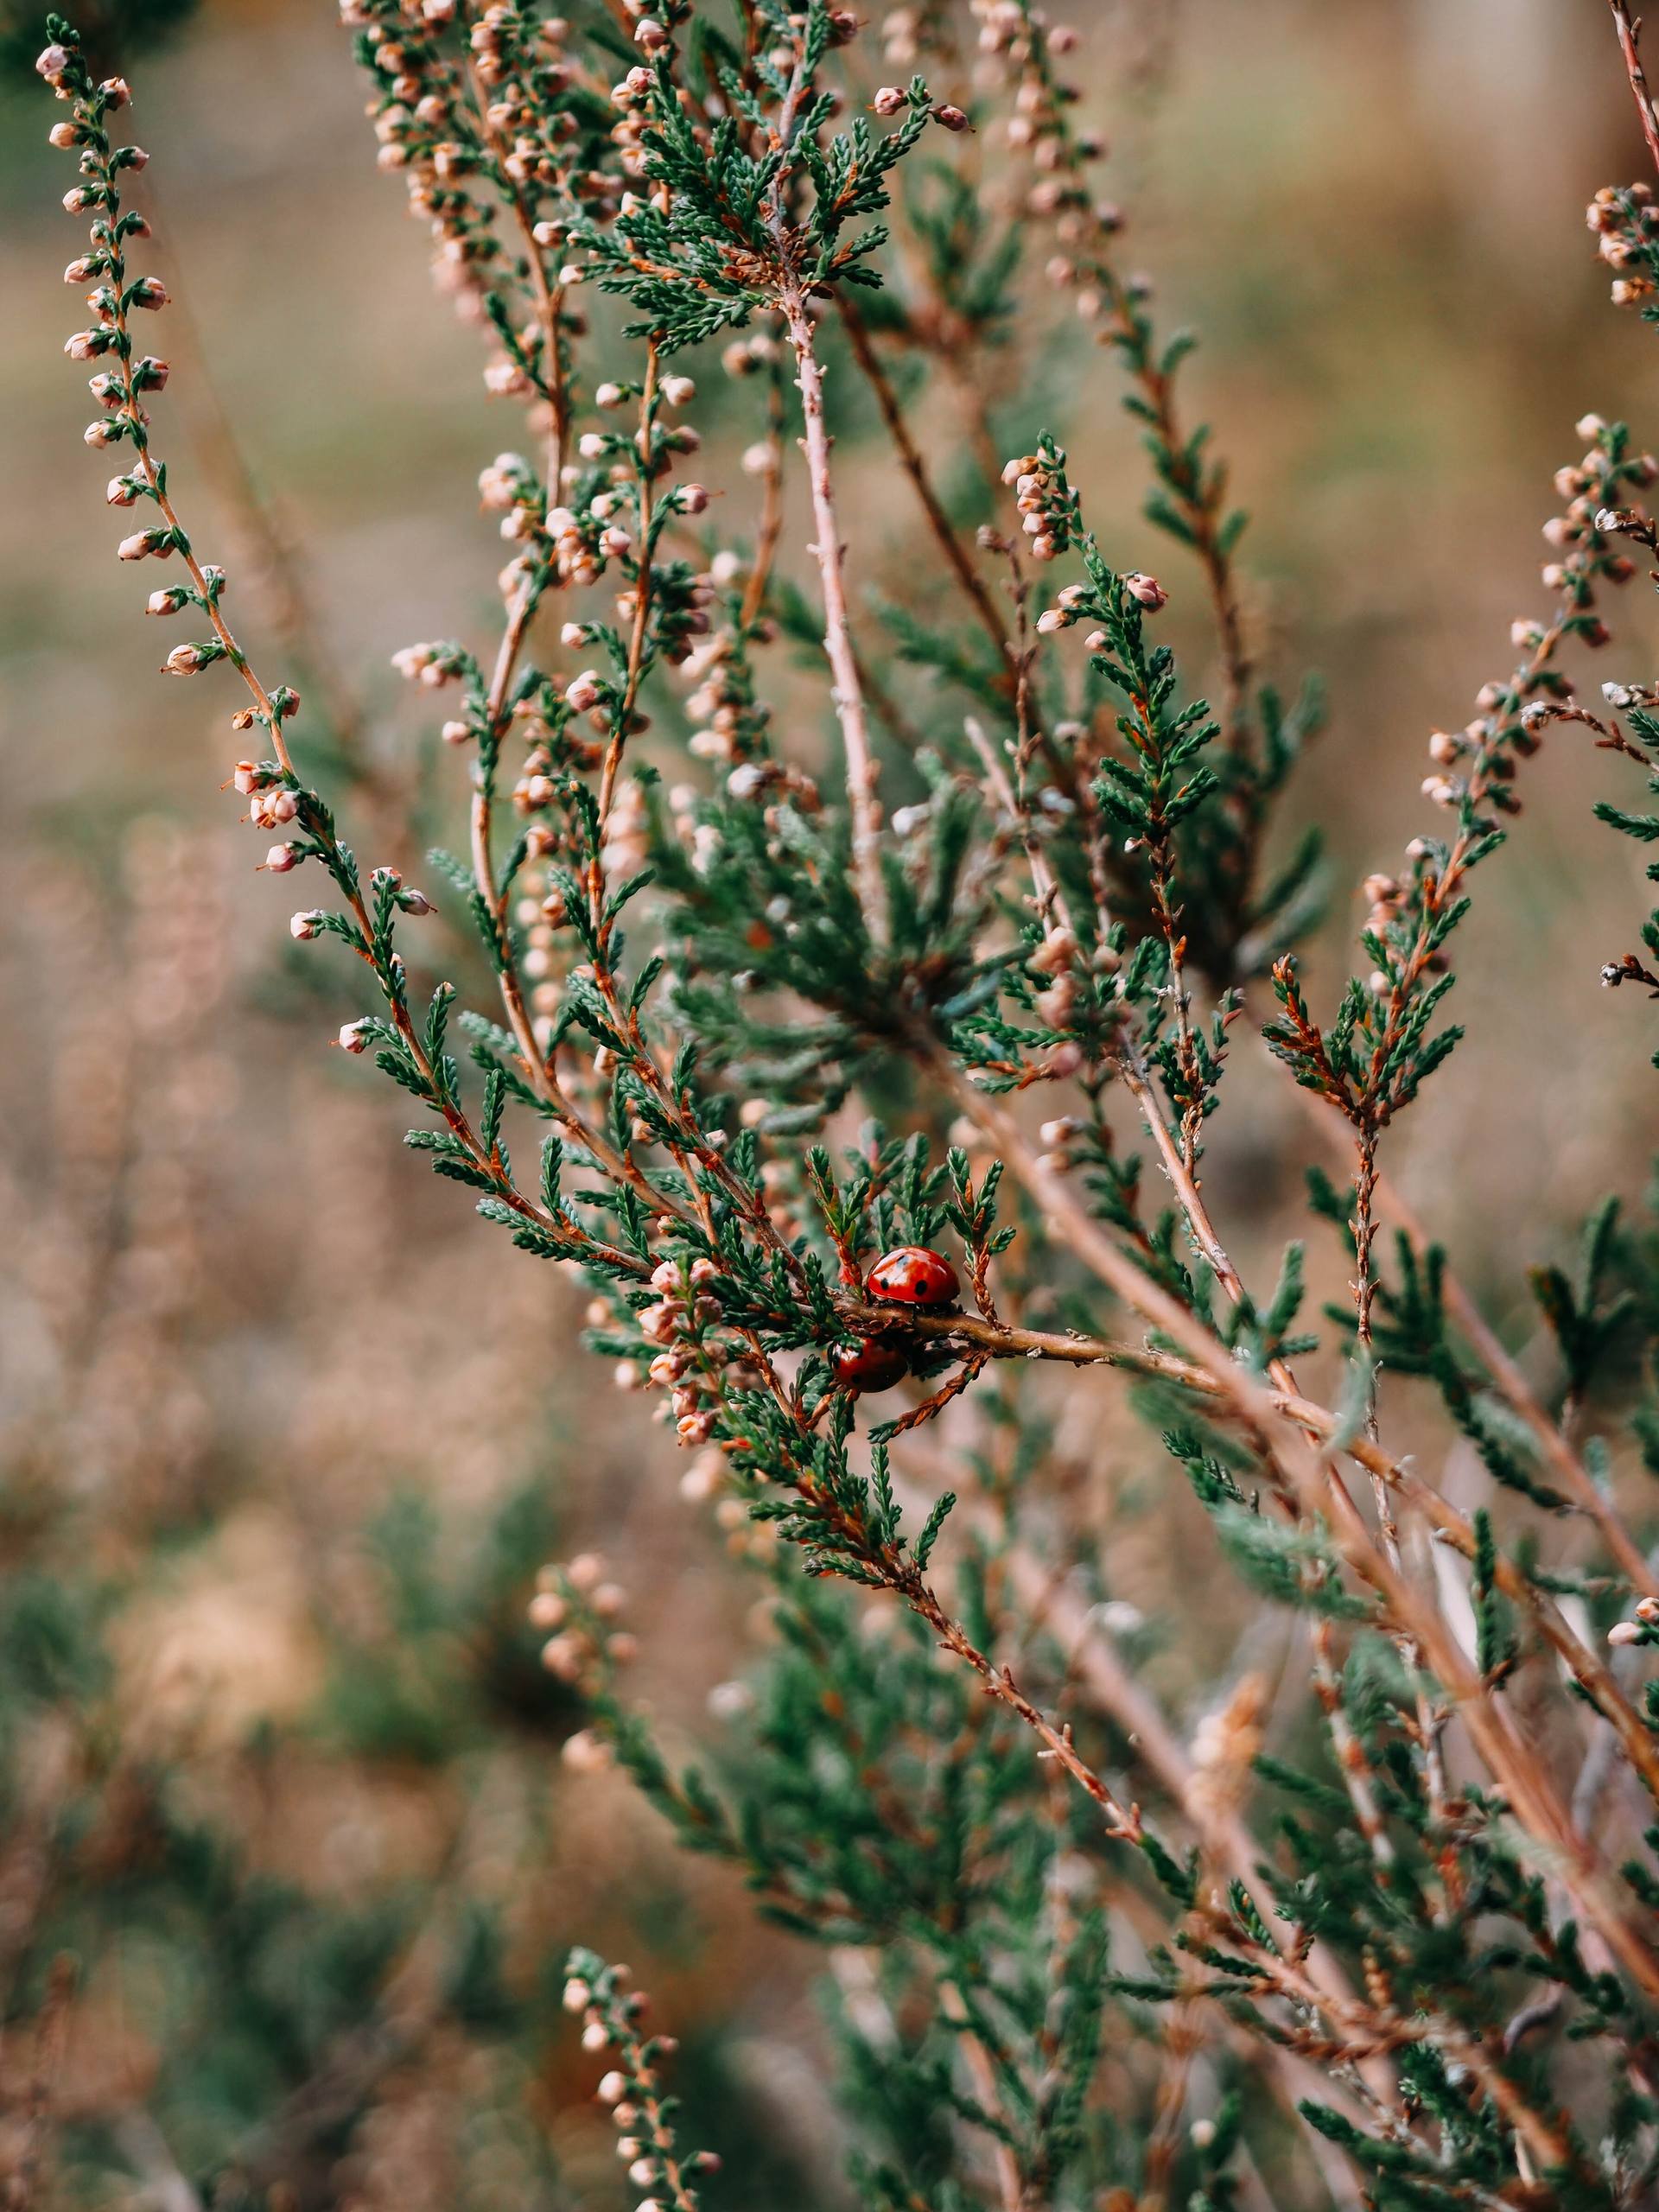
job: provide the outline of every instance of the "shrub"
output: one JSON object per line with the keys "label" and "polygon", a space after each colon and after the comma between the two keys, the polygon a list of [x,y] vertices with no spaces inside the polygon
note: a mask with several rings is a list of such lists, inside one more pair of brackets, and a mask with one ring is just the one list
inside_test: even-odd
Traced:
{"label": "shrub", "polygon": [[[149,414],[167,361],[140,350],[165,288],[136,268],[126,86],[96,81],[55,18],[39,67],[64,103],[92,318],[67,350],[92,365],[122,556],[168,578],[149,601],[200,633],[166,658],[190,678],[228,663],[245,692],[231,784],[267,841],[264,868],[317,886],[290,927],[340,949],[372,1005],[338,1039],[416,1103],[410,1142],[524,1253],[581,1273],[588,1340],[625,1385],[652,1394],[707,1499],[765,1588],[773,1630],[744,1748],[714,1775],[679,1765],[628,1696],[629,1597],[590,1557],[548,1567],[531,1607],[548,1668],[582,1700],[576,1764],[619,1758],[688,1847],[743,1871],[760,1911],[827,1948],[840,1987],[844,2107],[862,2197],[875,2205],[1631,2205],[1649,2201],[1658,2162],[1659,1707],[1633,1677],[1640,1647],[1659,1641],[1659,1576],[1642,1478],[1659,1471],[1659,1248],[1609,1203],[1587,1224],[1577,1271],[1536,1270],[1556,1378],[1539,1387],[1484,1318],[1382,1157],[1397,1121],[1452,1055],[1445,1017],[1476,873],[1498,850],[1529,758],[1556,722],[1649,766],[1659,691],[1607,685],[1605,710],[1574,690],[1573,653],[1609,643],[1602,610],[1656,528],[1638,502],[1656,466],[1621,426],[1587,415],[1559,478],[1545,619],[1520,622],[1472,720],[1430,741],[1433,828],[1367,882],[1363,969],[1320,1014],[1295,950],[1319,910],[1316,841],[1285,837],[1312,686],[1296,702],[1263,681],[1224,469],[1181,411],[1178,372],[1190,340],[1156,328],[1072,124],[1071,40],[1026,0],[974,0],[982,65],[966,81],[952,11],[899,10],[885,27],[898,82],[873,88],[852,12],[742,0],[734,17],[670,0],[548,16],[531,0],[348,0],[382,163],[432,229],[440,285],[479,327],[491,390],[523,407],[524,449],[482,473],[512,552],[490,650],[435,639],[397,656],[472,772],[461,850],[431,855],[470,988],[433,981],[435,901],[387,866],[364,868],[307,770],[302,700],[257,671],[226,613],[224,573],[193,543]],[[1166,587],[1112,565],[1055,436],[1034,424],[970,536],[909,427],[913,370],[1021,336],[1014,278],[1034,249],[1115,357],[1151,460],[1148,527],[1203,581],[1221,681],[1212,707],[1157,639]],[[1053,1421],[1078,1370],[1114,1370],[1263,1606],[1303,1621],[1319,1726],[1269,1745],[1269,1682],[1240,1669],[1189,1737],[1144,1679],[1140,1626],[1108,1602],[1097,1529],[1054,1475]],[[1205,1190],[1205,1141],[1241,1025],[1344,1134],[1349,1172],[1309,1172],[1316,1231],[1344,1257],[1351,1297],[1307,1326],[1302,1250],[1248,1282]],[[938,547],[913,601],[866,619],[828,411],[859,377]],[[655,2099],[664,2047],[613,1970],[577,1954],[565,2001],[619,2053],[602,2094],[648,2204],[695,2203],[694,2161]],[[752,408],[752,531],[683,469],[696,448],[697,381],[724,371]],[[1647,187],[1601,194],[1590,211],[1617,298],[1645,303],[1659,284],[1659,224]],[[1408,1401],[1488,1478],[1477,1502],[1389,1440]],[[810,504],[814,590],[779,569],[781,497],[798,439]],[[1020,182],[1005,221],[965,148],[995,125]],[[893,669],[930,671],[926,728],[893,702]],[[1659,155],[1633,29],[1612,10],[1645,130]],[[884,219],[899,192],[913,267],[900,286]],[[1603,970],[1659,992],[1642,955]],[[1337,1386],[1314,1395],[1298,1364],[1322,1355]]]}

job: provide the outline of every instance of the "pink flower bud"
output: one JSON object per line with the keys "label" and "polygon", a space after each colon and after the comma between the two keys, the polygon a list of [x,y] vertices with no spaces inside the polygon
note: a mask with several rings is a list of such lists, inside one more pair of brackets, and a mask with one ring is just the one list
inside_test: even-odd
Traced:
{"label": "pink flower bud", "polygon": [[663,379],[661,386],[662,396],[667,404],[677,408],[688,404],[696,397],[696,385],[693,378],[682,374],[671,374]]}
{"label": "pink flower bud", "polygon": [[315,938],[320,932],[324,916],[321,910],[310,910],[296,912],[290,918],[290,934],[296,941],[304,942]]}
{"label": "pink flower bud", "polygon": [[60,43],[54,42],[47,47],[37,58],[35,66],[36,71],[49,85],[57,86],[69,67],[72,57],[68,50]]}
{"label": "pink flower bud", "polygon": [[130,105],[131,94],[130,86],[125,79],[117,76],[104,80],[98,88],[108,107],[112,110],[120,110]]}
{"label": "pink flower bud", "polygon": [[1157,612],[1167,603],[1168,594],[1154,578],[1141,572],[1132,572],[1122,578],[1124,588],[1141,607],[1151,612]]}
{"label": "pink flower bud", "polygon": [[66,121],[54,124],[48,133],[48,143],[59,150],[71,150],[80,143],[80,125]]}
{"label": "pink flower bud", "polygon": [[257,827],[266,829],[280,828],[296,818],[298,812],[298,802],[294,793],[283,785],[266,785],[251,793],[250,818]]}
{"label": "pink flower bud", "polygon": [[268,872],[286,874],[300,864],[302,855],[291,845],[283,842],[272,847],[268,851],[264,866]]}
{"label": "pink flower bud", "polygon": [[136,561],[148,556],[166,557],[173,550],[170,539],[165,531],[151,529],[133,535],[124,540],[118,547],[118,557],[124,562]]}
{"label": "pink flower bud", "polygon": [[158,310],[169,303],[169,296],[164,284],[159,278],[149,276],[139,280],[130,289],[130,303],[134,307],[153,311]]}
{"label": "pink flower bud", "polygon": [[710,496],[706,487],[697,483],[690,483],[681,487],[677,495],[681,511],[685,513],[694,515],[705,512],[709,505]]}
{"label": "pink flower bud", "polygon": [[898,114],[907,105],[906,95],[900,88],[892,86],[884,86],[877,91],[871,103],[873,110],[880,118],[889,118]]}
{"label": "pink flower bud", "polygon": [[370,1039],[367,1020],[360,1020],[342,1026],[339,1032],[337,1041],[340,1048],[353,1055],[360,1055],[366,1051]]}
{"label": "pink flower bud", "polygon": [[944,104],[933,109],[933,119],[942,126],[954,133],[960,133],[971,128],[969,118],[961,108],[950,104]]}
{"label": "pink flower bud", "polygon": [[205,652],[201,647],[194,644],[186,643],[176,646],[168,653],[165,665],[165,672],[177,676],[191,676],[202,671],[216,656]]}
{"label": "pink flower bud", "polygon": [[566,690],[565,696],[567,703],[575,712],[584,712],[596,704],[600,696],[597,673],[591,670],[584,670],[572,679]]}

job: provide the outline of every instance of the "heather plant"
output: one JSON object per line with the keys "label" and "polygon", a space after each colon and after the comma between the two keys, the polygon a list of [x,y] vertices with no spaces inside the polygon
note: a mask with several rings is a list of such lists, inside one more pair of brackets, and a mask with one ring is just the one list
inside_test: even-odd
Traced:
{"label": "heather plant", "polygon": [[[1592,714],[1573,672],[1656,529],[1639,501],[1659,469],[1622,424],[1585,416],[1548,524],[1548,613],[1515,624],[1512,663],[1429,747],[1434,828],[1365,880],[1360,969],[1323,1014],[1296,957],[1321,908],[1318,844],[1290,818],[1319,690],[1266,681],[1236,565],[1244,522],[1179,391],[1185,335],[1160,333],[1072,121],[1071,34],[1022,0],[939,7],[894,10],[877,66],[852,11],[764,0],[546,13],[531,0],[346,0],[380,156],[433,235],[438,282],[486,345],[486,383],[525,424],[480,481],[510,547],[493,644],[433,639],[398,652],[471,775],[461,849],[432,854],[434,898],[388,863],[363,867],[312,774],[298,690],[258,673],[180,510],[149,411],[171,372],[139,335],[168,293],[139,266],[125,81],[96,79],[61,18],[37,65],[63,103],[91,318],[67,350],[88,365],[128,562],[162,563],[149,613],[192,620],[166,671],[239,677],[234,788],[277,876],[308,871],[293,938],[341,951],[365,994],[338,1034],[416,1102],[409,1143],[523,1252],[580,1273],[590,1349],[652,1402],[763,1605],[767,1632],[717,1751],[690,1763],[628,1688],[653,1618],[621,1552],[549,1564],[529,1607],[546,1669],[582,1708],[569,1765],[620,1764],[684,1847],[739,1869],[762,1913],[827,1953],[853,2186],[870,2206],[1643,2205],[1657,2187],[1659,1707],[1636,1671],[1659,1625],[1649,1480],[1659,1469],[1659,1239],[1601,1205],[1571,1268],[1543,1249],[1530,1283],[1554,1376],[1538,1386],[1386,1179],[1389,1133],[1454,1058],[1451,963],[1477,874],[1509,836],[1526,764],[1557,723],[1651,766],[1659,693],[1630,681]],[[1065,1425],[1099,1370],[1121,1386],[1122,1460],[1191,1489],[1208,1534],[1194,1580],[1237,1576],[1305,1661],[1313,1696],[1286,1744],[1270,1669],[1241,1658],[1194,1726],[1168,1717],[1147,1684],[1147,1625],[1113,1598],[1102,1528]],[[1120,372],[1153,476],[1141,547],[1106,544],[1057,435],[1035,421],[1002,453],[988,397],[1020,332],[1020,268],[1033,251]],[[1350,1288],[1313,1325],[1300,1243],[1249,1282],[1205,1192],[1206,1134],[1252,1030],[1307,1096],[1309,1214]],[[626,1977],[578,1949],[564,1981],[645,2212],[717,2201],[708,2159],[683,2150]],[[938,552],[907,605],[861,590],[868,518],[842,496],[833,426],[854,382],[863,385]],[[956,379],[975,423],[976,526],[939,487],[913,426],[926,378]],[[686,477],[702,385],[728,378],[757,506]],[[1659,283],[1650,192],[1604,193],[1590,215],[1624,301]],[[1159,619],[1186,577],[1212,610],[1217,682],[1178,666]],[[787,570],[785,498],[798,485],[811,512],[810,567]],[[1659,135],[1628,18],[1613,20],[1656,160]],[[1652,842],[1659,821],[1599,802],[1613,826]],[[1166,538],[1170,582],[1135,564]],[[1604,977],[1659,982],[1637,954]]]}

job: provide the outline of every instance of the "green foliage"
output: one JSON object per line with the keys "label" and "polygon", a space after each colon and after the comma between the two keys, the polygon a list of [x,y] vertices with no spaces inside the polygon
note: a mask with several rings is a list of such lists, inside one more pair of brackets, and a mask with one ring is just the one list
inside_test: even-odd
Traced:
{"label": "green foliage", "polygon": [[[1239,2202],[1282,2124],[1319,2135],[1376,2205],[1634,2207],[1652,2192],[1659,2117],[1647,2089],[1659,1883],[1595,1833],[1599,1760],[1614,1747],[1626,1796],[1659,1788],[1652,1697],[1634,1704],[1562,1599],[1594,1599],[1615,1642],[1658,1640],[1649,1513],[1632,1534],[1614,1494],[1614,1429],[1658,1459],[1659,1267],[1611,1201],[1574,1272],[1533,1275],[1560,1373],[1535,1389],[1451,1273],[1446,1246],[1406,1232],[1380,1249],[1378,1147],[1461,1033],[1444,1025],[1472,871],[1498,849],[1522,765],[1573,702],[1562,656],[1605,636],[1598,598],[1655,533],[1611,504],[1656,474],[1599,421],[1571,479],[1548,621],[1460,734],[1439,734],[1427,798],[1441,810],[1400,876],[1371,876],[1366,971],[1317,1019],[1288,950],[1319,899],[1316,837],[1277,837],[1297,760],[1322,715],[1259,677],[1234,556],[1244,527],[1206,428],[1186,427],[1175,382],[1189,344],[1120,272],[1059,66],[1066,43],[1034,10],[998,9],[981,43],[1032,144],[1018,221],[993,214],[976,162],[920,154],[973,119],[925,82],[865,95],[849,11],[750,0],[572,23],[521,0],[419,10],[349,0],[385,165],[404,175],[490,349],[489,388],[529,410],[480,493],[517,550],[502,578],[499,637],[406,648],[401,671],[471,751],[467,822],[434,862],[447,912],[387,866],[362,868],[289,744],[296,693],[265,685],[230,626],[156,456],[124,96],[54,17],[44,72],[82,179],[95,443],[130,449],[111,494],[146,518],[123,558],[175,560],[207,635],[168,657],[174,674],[234,673],[259,758],[234,764],[301,943],[329,940],[377,1009],[338,1040],[422,1109],[407,1143],[523,1252],[578,1271],[588,1341],[688,1452],[769,1628],[709,1756],[675,1749],[625,1675],[626,1594],[589,1554],[547,1568],[532,1500],[459,1568],[434,1514],[400,1491],[365,1535],[359,1562],[391,1655],[338,1622],[308,1742],[366,1772],[455,1777],[480,1744],[615,1760],[687,1849],[736,1870],[758,1910],[842,1972],[836,2039],[863,2202],[938,2209]],[[390,1992],[415,1942],[441,1929],[429,2029],[537,2050],[550,2032],[501,1905],[455,1875],[345,1906],[257,1877],[233,1845],[143,1777],[152,1846],[102,1889],[76,1837],[31,1929],[16,2010],[44,2012],[52,1946],[119,1949],[111,1916],[196,1916],[213,2002],[173,2048],[201,2070],[190,2164],[216,2189],[288,2183],[248,2139],[313,2095],[341,2046],[391,2035]],[[1171,594],[1106,554],[1057,438],[957,501],[935,490],[906,412],[956,340],[988,353],[1020,339],[1031,227],[1049,218],[1147,435],[1148,518],[1185,556],[1211,607],[1219,679],[1200,697],[1155,626]],[[1354,1173],[1313,1209],[1337,1226],[1352,1293],[1327,1337],[1299,1328],[1307,1262],[1300,1243],[1247,1272],[1229,1255],[1200,1172],[1239,1020],[1270,972],[1280,1009],[1262,1033],[1296,1080],[1347,1124]],[[1170,1459],[1185,1471],[1199,1573],[1304,1618],[1271,1669],[1246,1639],[1214,1711],[1171,1719],[1108,1631],[1119,1533]],[[850,589],[823,387],[857,369],[937,547],[956,613],[891,595],[874,620]],[[697,2206],[662,2064],[624,1972],[579,1950],[563,2001],[606,2076],[630,2177],[658,2205]],[[112,1694],[99,1579],[18,1573],[0,1649],[10,1759],[41,1710],[93,1715]],[[705,344],[759,399],[749,454],[764,497],[753,545],[691,481],[696,383],[669,364]],[[1067,1467],[1062,1391],[1125,1370],[1163,1455],[1125,1421],[1111,1430],[1115,1526]],[[782,478],[798,423],[816,531],[810,588],[776,575]],[[417,925],[459,921],[456,974],[434,988]],[[1449,1444],[1501,1493],[1436,1486]],[[368,2095],[337,2096],[314,2136],[342,2140]],[[1434,1450],[1393,1440],[1405,1385]],[[117,1768],[86,1730],[95,1800]],[[1583,2069],[1561,2099],[1554,2062],[1569,2040]]]}

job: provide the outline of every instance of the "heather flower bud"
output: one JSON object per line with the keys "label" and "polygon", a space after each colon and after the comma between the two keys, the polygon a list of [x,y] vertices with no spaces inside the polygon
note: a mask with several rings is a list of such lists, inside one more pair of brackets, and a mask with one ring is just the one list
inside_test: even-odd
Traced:
{"label": "heather flower bud", "polygon": [[290,918],[290,934],[297,942],[311,941],[320,934],[325,917],[321,910],[308,910],[296,912]]}
{"label": "heather flower bud", "polygon": [[1122,578],[1123,588],[1139,606],[1150,612],[1157,612],[1167,603],[1168,593],[1154,578],[1141,572],[1132,572]]}
{"label": "heather flower bud", "polygon": [[337,1041],[340,1048],[353,1055],[360,1055],[365,1052],[370,1041],[370,1024],[365,1018],[342,1025],[338,1033]]}
{"label": "heather flower bud", "polygon": [[271,847],[268,851],[264,866],[267,871],[278,874],[289,873],[301,862],[302,855],[290,843],[283,842]]}
{"label": "heather flower bud", "polygon": [[1062,928],[1050,932],[1031,955],[1028,965],[1050,976],[1058,976],[1069,968],[1077,955],[1077,941],[1071,930]]}
{"label": "heather flower bud", "polygon": [[71,64],[72,57],[68,50],[60,43],[54,42],[47,47],[37,58],[35,66],[36,72],[54,89],[60,85]]}
{"label": "heather flower bud", "polygon": [[152,528],[131,536],[123,541],[118,548],[118,557],[125,563],[147,557],[166,557],[171,555],[173,547],[170,531],[162,528]]}
{"label": "heather flower bud", "polygon": [[966,131],[971,127],[969,117],[961,108],[950,104],[942,104],[932,110],[933,120],[950,131],[956,133]]}
{"label": "heather flower bud", "polygon": [[611,1764],[612,1755],[608,1745],[592,1731],[584,1729],[577,1731],[567,1738],[561,1751],[562,1761],[575,1771],[583,1773],[601,1772]]}
{"label": "heather flower bud", "polygon": [[133,307],[156,311],[168,304],[170,296],[164,284],[159,278],[150,276],[139,279],[130,289],[129,299]]}
{"label": "heather flower bud", "polygon": [[871,103],[874,111],[880,118],[889,118],[899,113],[907,105],[906,93],[898,87],[888,85],[878,89]]}

